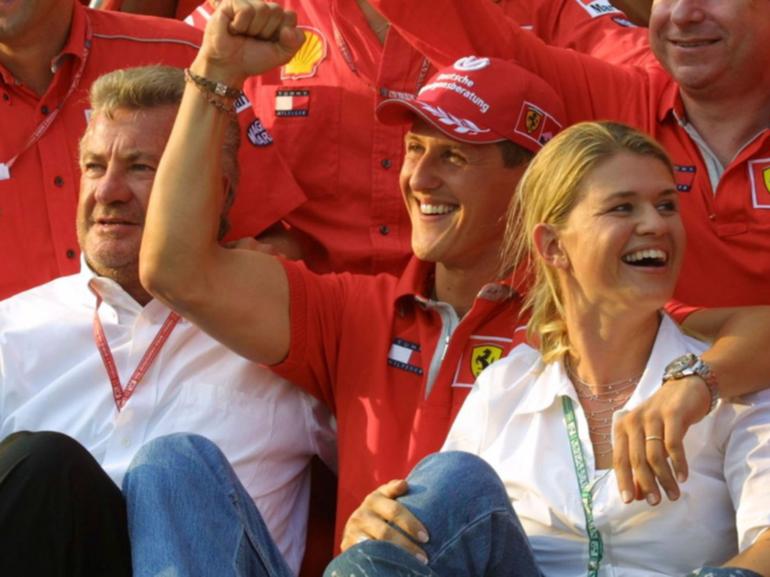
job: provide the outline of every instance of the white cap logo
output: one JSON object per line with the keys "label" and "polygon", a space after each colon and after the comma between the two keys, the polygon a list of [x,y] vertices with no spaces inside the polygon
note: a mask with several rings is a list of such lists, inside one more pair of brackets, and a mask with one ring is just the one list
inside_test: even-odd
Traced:
{"label": "white cap logo", "polygon": [[490,61],[489,58],[472,56],[467,56],[457,60],[452,67],[459,71],[473,71],[480,70],[490,65]]}

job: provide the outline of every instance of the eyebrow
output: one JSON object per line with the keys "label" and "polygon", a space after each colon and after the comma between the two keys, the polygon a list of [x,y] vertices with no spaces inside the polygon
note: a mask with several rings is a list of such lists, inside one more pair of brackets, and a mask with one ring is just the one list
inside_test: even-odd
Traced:
{"label": "eyebrow", "polygon": [[[609,201],[631,198],[637,196],[638,196],[638,192],[634,191],[619,191],[611,194],[604,200]],[[678,195],[678,191],[674,188],[663,189],[658,195],[658,199],[659,198]]]}

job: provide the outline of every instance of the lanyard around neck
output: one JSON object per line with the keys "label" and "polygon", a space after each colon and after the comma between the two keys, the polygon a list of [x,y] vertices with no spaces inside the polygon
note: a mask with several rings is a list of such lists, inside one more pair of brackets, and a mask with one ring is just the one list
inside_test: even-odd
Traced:
{"label": "lanyard around neck", "polygon": [[145,352],[125,387],[122,386],[115,362],[100,319],[98,313],[102,298],[89,282],[89,287],[97,297],[93,323],[93,333],[95,342],[100,354],[108,376],[110,380],[114,399],[118,412],[122,409],[132,395],[137,386],[151,366],[176,325],[180,321],[180,316],[172,310]]}
{"label": "lanyard around neck", "polygon": [[569,440],[569,445],[578,482],[583,510],[585,515],[586,527],[589,539],[589,550],[588,577],[597,577],[603,556],[603,542],[601,534],[596,527],[593,514],[593,507],[591,485],[585,460],[578,434],[577,422],[574,411],[572,400],[566,396],[562,396],[562,405],[564,418]]}
{"label": "lanyard around neck", "polygon": [[86,19],[86,33],[84,43],[84,48],[78,68],[74,75],[69,88],[65,95],[59,102],[54,110],[50,112],[34,130],[27,139],[18,153],[5,162],[0,161],[0,180],[5,180],[10,178],[10,170],[20,156],[36,144],[44,136],[55,120],[66,102],[79,87],[90,52],[91,47],[92,37],[90,22]]}

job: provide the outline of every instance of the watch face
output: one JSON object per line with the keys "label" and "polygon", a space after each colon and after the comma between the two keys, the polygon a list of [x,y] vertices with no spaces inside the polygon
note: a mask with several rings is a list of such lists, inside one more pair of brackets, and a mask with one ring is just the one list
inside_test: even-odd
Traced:
{"label": "watch face", "polygon": [[665,375],[671,377],[679,378],[678,375],[684,370],[692,366],[697,359],[697,357],[691,353],[689,353],[673,360],[665,369]]}

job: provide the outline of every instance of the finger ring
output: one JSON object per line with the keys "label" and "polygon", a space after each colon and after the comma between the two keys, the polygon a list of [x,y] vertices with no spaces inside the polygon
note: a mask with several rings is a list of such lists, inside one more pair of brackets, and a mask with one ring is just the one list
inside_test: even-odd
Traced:
{"label": "finger ring", "polygon": [[645,441],[664,441],[663,437],[655,435],[649,435],[645,437]]}

